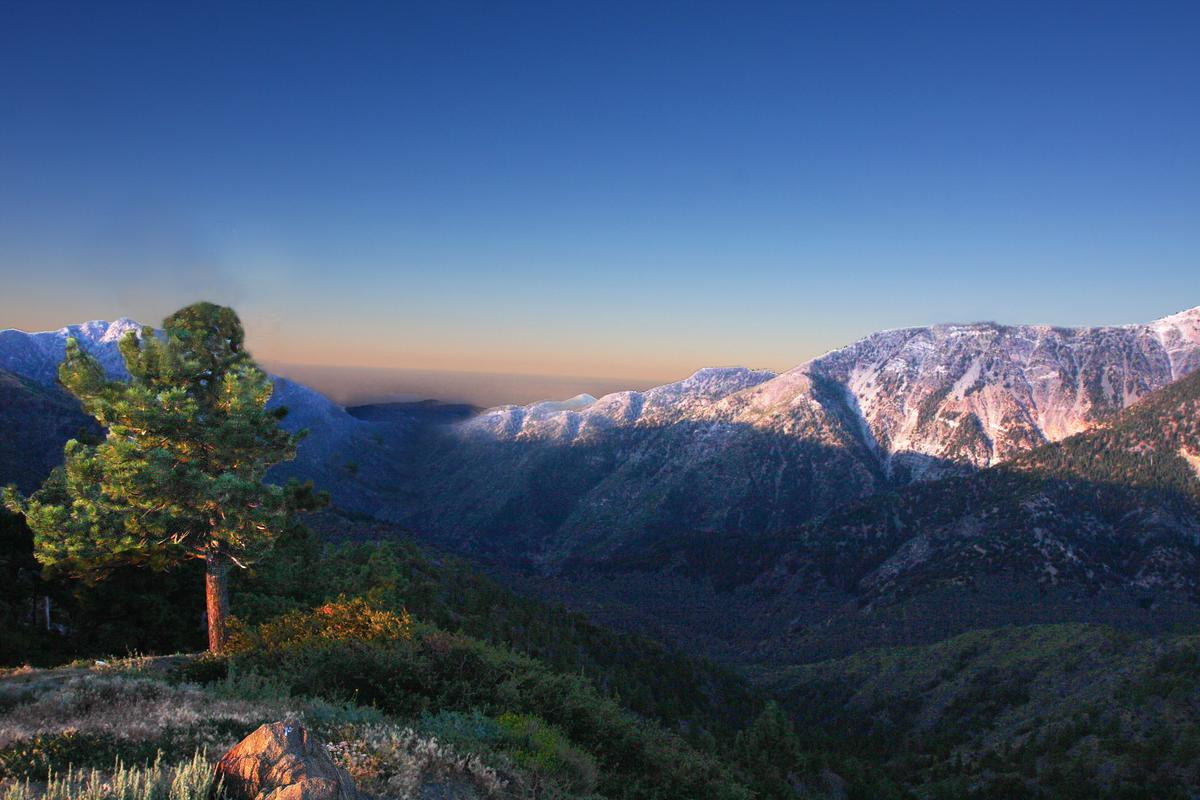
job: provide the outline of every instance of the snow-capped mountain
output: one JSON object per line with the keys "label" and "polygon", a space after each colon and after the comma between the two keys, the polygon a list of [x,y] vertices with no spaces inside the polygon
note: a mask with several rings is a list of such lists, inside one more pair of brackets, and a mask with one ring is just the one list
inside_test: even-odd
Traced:
{"label": "snow-capped mountain", "polygon": [[880,332],[779,374],[738,368],[704,369],[686,380],[644,391],[492,409],[458,426],[430,459],[423,499],[389,509],[389,515],[488,550],[532,552],[542,560],[612,552],[634,539],[670,532],[785,530],[856,497],[910,481],[989,466],[1044,443],[1077,433],[1200,367],[1200,307],[1146,324],[1091,328],[981,324],[941,325]]}
{"label": "snow-capped mountain", "polygon": [[568,444],[603,432],[617,426],[666,424],[701,413],[715,402],[735,392],[774,378],[774,373],[737,367],[701,369],[686,380],[653,388],[644,392],[628,391],[609,394],[599,400],[585,393],[565,401],[544,401],[525,406],[503,406],[494,408],[464,424],[463,433],[486,433],[501,438],[544,438]]}
{"label": "snow-capped mountain", "polygon": [[140,331],[143,326],[129,318],[121,318],[113,322],[98,320],[65,327],[58,330],[32,333],[14,329],[0,330],[0,368],[45,385],[54,384],[57,378],[57,370],[64,358],[66,339],[74,337],[83,349],[96,357],[109,375],[114,377],[124,375],[124,365],[117,346],[120,339],[129,331]]}
{"label": "snow-capped mountain", "polygon": [[464,433],[486,432],[499,438],[584,442],[614,427],[653,427],[685,420],[737,424],[805,436],[811,416],[849,417],[888,469],[896,462],[992,464],[1039,444],[1072,435],[1200,367],[1200,311],[1199,307],[1144,325],[1092,328],[1065,328],[992,324],[942,325],[881,332],[779,374],[742,368],[704,369],[683,381],[641,392],[619,392],[588,403],[582,396],[564,404],[547,403],[493,409],[464,425]]}

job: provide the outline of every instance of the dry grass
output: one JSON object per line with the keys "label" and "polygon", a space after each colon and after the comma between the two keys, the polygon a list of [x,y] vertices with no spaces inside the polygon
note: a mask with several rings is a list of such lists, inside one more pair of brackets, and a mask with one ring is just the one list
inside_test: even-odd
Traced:
{"label": "dry grass", "polygon": [[128,767],[118,762],[110,773],[93,770],[77,773],[71,770],[59,775],[50,774],[44,783],[34,784],[27,780],[23,782],[11,782],[0,795],[3,800],[210,800],[221,795],[219,784],[214,787],[214,770],[204,752],[198,752],[190,759],[169,767],[159,761],[143,767]]}
{"label": "dry grass", "polygon": [[271,703],[217,698],[195,686],[169,684],[153,678],[110,672],[84,672],[59,680],[26,681],[0,687],[0,748],[32,736],[76,732],[106,735],[118,739],[149,741],[172,729],[202,729],[216,723],[233,723],[250,727],[286,714],[286,710]]}

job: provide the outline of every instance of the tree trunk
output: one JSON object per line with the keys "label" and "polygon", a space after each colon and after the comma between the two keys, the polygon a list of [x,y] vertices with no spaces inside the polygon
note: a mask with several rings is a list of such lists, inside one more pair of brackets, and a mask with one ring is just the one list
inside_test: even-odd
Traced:
{"label": "tree trunk", "polygon": [[206,556],[206,590],[208,635],[210,653],[221,654],[225,652],[227,641],[227,624],[229,613],[228,575],[229,567],[229,560],[218,548],[210,548]]}

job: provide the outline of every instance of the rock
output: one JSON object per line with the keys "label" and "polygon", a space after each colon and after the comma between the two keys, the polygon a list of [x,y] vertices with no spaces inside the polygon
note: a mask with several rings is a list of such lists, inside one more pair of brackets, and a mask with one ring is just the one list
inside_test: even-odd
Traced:
{"label": "rock", "polygon": [[219,761],[216,770],[217,778],[224,780],[224,789],[230,800],[360,800],[360,795],[353,781],[347,773],[336,765],[322,743],[296,721],[286,721],[261,726],[226,753]]}

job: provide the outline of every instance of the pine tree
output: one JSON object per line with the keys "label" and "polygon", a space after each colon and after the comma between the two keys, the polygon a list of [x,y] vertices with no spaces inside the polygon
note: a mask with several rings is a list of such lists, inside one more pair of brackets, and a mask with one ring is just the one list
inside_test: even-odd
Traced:
{"label": "pine tree", "polygon": [[735,748],[739,762],[748,771],[752,787],[761,798],[781,798],[795,796],[794,783],[804,755],[793,724],[778,703],[770,701],[761,713],[749,727],[737,734]]}
{"label": "pine tree", "polygon": [[5,505],[23,514],[34,533],[35,556],[44,567],[95,582],[117,565],[131,562],[163,570],[189,558],[205,560],[209,648],[218,654],[225,648],[229,610],[228,575],[230,564],[243,566],[264,554],[295,511],[315,508],[321,501],[310,485],[281,487],[262,482],[269,467],[293,458],[301,434],[291,435],[278,426],[286,410],[266,408],[274,385],[245,350],[243,328],[233,309],[199,302],[164,319],[161,335],[150,328],[127,333],[118,344],[130,378],[126,381],[108,379],[99,363],[69,338],[58,380],[107,431],[106,439],[94,445],[71,439],[65,446],[65,461],[28,500],[20,498],[13,486],[5,490]]}

